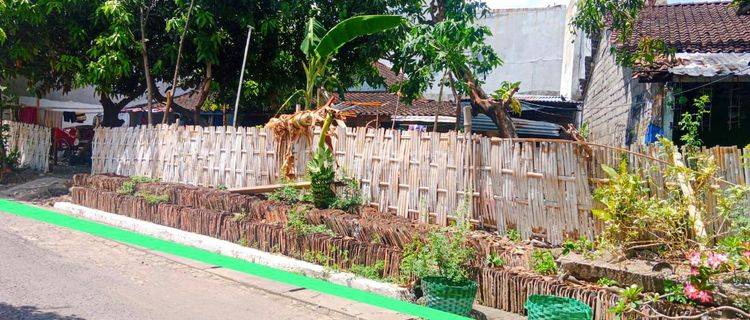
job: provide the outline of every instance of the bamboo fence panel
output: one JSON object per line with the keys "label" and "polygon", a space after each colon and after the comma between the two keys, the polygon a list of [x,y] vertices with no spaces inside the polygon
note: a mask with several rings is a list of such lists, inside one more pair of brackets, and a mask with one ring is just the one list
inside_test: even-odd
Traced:
{"label": "bamboo fence panel", "polygon": [[37,125],[8,121],[4,121],[3,124],[8,126],[9,130],[7,134],[9,138],[7,147],[8,151],[18,150],[19,154],[19,163],[20,167],[25,167],[44,172],[49,172],[49,158],[52,140],[51,135],[51,129]]}
{"label": "bamboo fence panel", "polygon": [[[335,128],[333,150],[338,165],[345,174],[360,181],[363,197],[384,212],[393,212],[400,217],[428,219],[431,223],[445,225],[457,217],[465,198],[470,200],[470,218],[479,225],[496,228],[500,233],[514,228],[524,237],[538,237],[559,245],[566,238],[582,236],[593,237],[600,228],[590,212],[595,203],[590,194],[595,186],[608,181],[601,164],[617,167],[622,159],[627,159],[630,167],[650,177],[649,182],[660,186],[663,164],[648,157],[621,149],[593,145],[588,149],[577,142],[556,140],[490,138],[454,132],[440,133],[364,128]],[[98,128],[95,136],[92,172],[155,177],[164,181],[206,186],[246,187],[280,183],[279,174],[287,145],[274,140],[271,132],[262,128],[184,127],[159,125],[155,127],[119,128]],[[747,150],[732,148],[715,148],[705,151],[714,153],[723,176],[733,182],[743,183],[749,180]],[[295,157],[294,170],[301,180],[318,136],[317,131],[311,141],[302,138],[291,146]],[[654,148],[647,148],[639,151],[652,156],[658,151]]]}

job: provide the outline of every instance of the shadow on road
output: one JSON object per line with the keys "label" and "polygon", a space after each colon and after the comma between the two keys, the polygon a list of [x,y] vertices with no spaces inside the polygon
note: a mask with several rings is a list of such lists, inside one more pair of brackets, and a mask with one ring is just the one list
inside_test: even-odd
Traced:
{"label": "shadow on road", "polygon": [[40,311],[36,306],[15,306],[0,302],[0,319],[9,320],[86,320],[83,318],[72,315],[70,316],[65,316],[52,312]]}

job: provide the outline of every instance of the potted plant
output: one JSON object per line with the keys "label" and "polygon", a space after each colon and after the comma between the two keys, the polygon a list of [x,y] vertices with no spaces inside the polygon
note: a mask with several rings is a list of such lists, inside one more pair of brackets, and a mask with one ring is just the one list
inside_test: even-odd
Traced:
{"label": "potted plant", "polygon": [[433,230],[423,239],[416,238],[405,248],[401,268],[402,274],[410,279],[417,278],[421,280],[421,287],[425,300],[425,304],[429,307],[444,311],[467,316],[471,312],[477,289],[477,283],[472,280],[469,267],[475,252],[467,243],[470,226],[468,222],[460,222],[456,225]]}

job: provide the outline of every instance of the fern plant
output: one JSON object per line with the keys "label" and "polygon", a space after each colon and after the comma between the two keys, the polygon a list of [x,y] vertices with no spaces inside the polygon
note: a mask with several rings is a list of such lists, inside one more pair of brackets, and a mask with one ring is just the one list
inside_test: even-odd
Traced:
{"label": "fern plant", "polygon": [[336,200],[336,196],[333,187],[335,176],[335,164],[333,154],[325,147],[319,147],[314,154],[307,166],[307,170],[311,181],[311,191],[314,205],[318,208],[325,209],[330,207]]}

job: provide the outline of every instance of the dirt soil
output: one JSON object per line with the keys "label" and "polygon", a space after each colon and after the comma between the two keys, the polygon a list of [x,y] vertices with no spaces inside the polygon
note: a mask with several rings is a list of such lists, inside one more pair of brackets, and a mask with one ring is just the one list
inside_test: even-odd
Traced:
{"label": "dirt soil", "polygon": [[90,172],[90,167],[82,166],[56,166],[52,172],[44,173],[28,169],[24,169],[12,172],[3,176],[0,180],[0,198],[7,198],[44,204],[53,203],[68,195],[72,177],[78,173]]}

